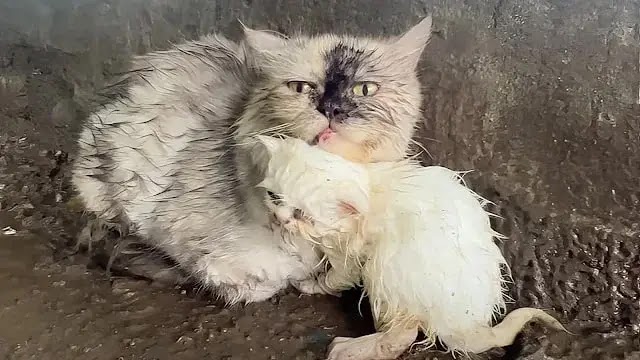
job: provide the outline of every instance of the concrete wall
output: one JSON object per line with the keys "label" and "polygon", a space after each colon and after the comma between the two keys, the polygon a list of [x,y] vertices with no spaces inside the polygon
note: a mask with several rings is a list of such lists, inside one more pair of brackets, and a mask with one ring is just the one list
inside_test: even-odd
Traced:
{"label": "concrete wall", "polygon": [[[275,29],[285,33],[298,30],[382,34],[397,33],[432,12],[437,32],[425,56],[421,69],[425,92],[424,126],[419,139],[433,156],[424,161],[477,172],[469,177],[477,189],[496,203],[503,219],[497,221],[498,229],[510,237],[503,244],[515,277],[513,295],[520,305],[534,305],[554,309],[578,331],[585,328],[583,335],[570,346],[590,354],[606,352],[619,354],[639,346],[637,336],[640,329],[640,283],[638,206],[640,195],[640,4],[637,0],[498,0],[494,1],[308,0],[183,0],[0,0],[0,68],[5,79],[3,92],[25,93],[29,103],[11,103],[23,121],[32,122],[32,130],[64,148],[86,109],[86,99],[110,71],[116,71],[128,55],[166,47],[172,42],[219,30],[236,37],[238,18],[251,27]],[[4,112],[0,118],[10,133],[25,127]]]}

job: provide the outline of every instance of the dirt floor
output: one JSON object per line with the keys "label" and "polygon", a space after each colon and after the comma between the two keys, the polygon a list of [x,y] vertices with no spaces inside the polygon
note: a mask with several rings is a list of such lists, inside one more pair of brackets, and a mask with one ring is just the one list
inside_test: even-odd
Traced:
{"label": "dirt floor", "polygon": [[[57,49],[12,43],[0,45],[0,281],[0,359],[321,359],[332,336],[358,336],[371,332],[371,322],[357,313],[358,293],[347,293],[341,299],[324,296],[301,296],[290,290],[265,303],[226,308],[198,289],[174,288],[117,274],[106,275],[104,255],[89,256],[73,246],[85,219],[76,206],[69,185],[69,164],[73,157],[73,140],[80,122],[89,109],[84,102],[87,90],[101,79],[81,75],[87,61]],[[511,293],[516,305],[544,307],[564,322],[575,335],[548,332],[534,325],[528,328],[513,346],[473,358],[532,359],[640,359],[640,288],[637,168],[637,139],[621,145],[615,128],[603,107],[594,125],[575,132],[570,119],[581,119],[580,111],[599,113],[572,100],[576,80],[542,62],[525,83],[508,83],[512,88],[531,91],[520,99],[502,99],[513,107],[501,109],[513,119],[509,127],[476,119],[475,111],[492,112],[490,95],[479,84],[461,79],[484,76],[487,63],[470,61],[466,63],[443,56],[428,64],[448,72],[426,72],[428,125],[422,130],[422,138],[435,155],[429,161],[483,170],[473,178],[480,192],[496,203],[503,220],[496,222],[497,229],[510,237],[502,246],[516,278]],[[618,123],[636,127],[639,108],[631,106],[616,108]],[[404,359],[449,359],[449,355],[416,347]],[[538,80],[564,77],[563,87],[555,87]],[[467,41],[450,34],[448,42],[473,48]],[[500,69],[518,72],[517,64],[505,62]],[[584,133],[609,140],[593,143]],[[567,119],[550,125],[539,119]],[[524,54],[520,55],[538,61],[534,53]],[[495,130],[478,135],[479,128]],[[483,93],[486,102],[477,102]]]}

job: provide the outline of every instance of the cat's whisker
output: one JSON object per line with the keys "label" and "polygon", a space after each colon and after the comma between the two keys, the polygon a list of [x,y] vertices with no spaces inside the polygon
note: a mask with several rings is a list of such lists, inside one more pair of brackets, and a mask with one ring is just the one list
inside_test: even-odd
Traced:
{"label": "cat's whisker", "polygon": [[260,135],[265,135],[275,137],[284,138],[289,137],[288,133],[284,130],[290,129],[296,125],[291,123],[284,123],[272,127],[252,132],[245,137],[244,141],[238,141],[234,146],[241,146],[254,145],[260,141],[256,137]]}
{"label": "cat's whisker", "polygon": [[295,124],[289,123],[283,123],[272,127],[259,130],[253,132],[246,135],[248,137],[254,137],[260,135],[271,135],[280,131],[285,130],[293,126]]}

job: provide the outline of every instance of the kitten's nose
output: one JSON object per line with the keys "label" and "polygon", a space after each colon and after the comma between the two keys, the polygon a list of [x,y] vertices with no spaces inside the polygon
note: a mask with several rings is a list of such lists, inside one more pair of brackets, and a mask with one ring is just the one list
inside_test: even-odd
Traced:
{"label": "kitten's nose", "polygon": [[276,209],[274,213],[275,217],[280,224],[282,225],[286,225],[290,222],[293,215],[291,210],[285,207],[280,207]]}
{"label": "kitten's nose", "polygon": [[327,117],[330,120],[334,120],[340,122],[344,121],[346,118],[346,114],[342,107],[339,103],[330,101],[325,102],[320,104],[317,110]]}

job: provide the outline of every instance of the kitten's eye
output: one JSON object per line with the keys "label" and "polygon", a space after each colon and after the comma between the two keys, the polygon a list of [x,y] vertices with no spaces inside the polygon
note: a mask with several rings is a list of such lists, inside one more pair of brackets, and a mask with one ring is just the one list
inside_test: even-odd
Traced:
{"label": "kitten's eye", "polygon": [[270,198],[273,202],[276,202],[281,200],[281,197],[273,192],[271,191],[267,191],[267,193]]}
{"label": "kitten's eye", "polygon": [[376,93],[379,87],[378,85],[372,82],[362,82],[364,83],[359,83],[354,86],[353,89],[353,93],[357,96],[370,96]]}
{"label": "kitten's eye", "polygon": [[303,219],[304,217],[304,212],[300,209],[296,209],[298,208],[294,209],[293,214],[294,219],[299,220]]}
{"label": "kitten's eye", "polygon": [[291,81],[287,83],[288,88],[293,91],[299,93],[308,93],[313,89],[313,85],[309,83],[301,81]]}

